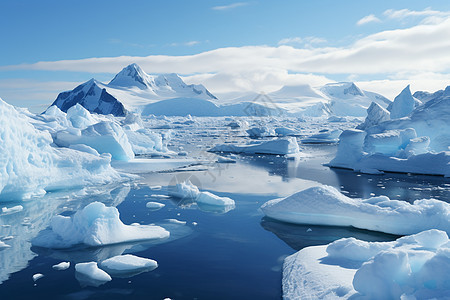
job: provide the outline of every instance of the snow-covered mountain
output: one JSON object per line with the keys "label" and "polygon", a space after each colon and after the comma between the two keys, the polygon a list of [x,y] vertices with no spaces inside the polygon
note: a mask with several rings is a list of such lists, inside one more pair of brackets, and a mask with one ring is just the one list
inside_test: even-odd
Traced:
{"label": "snow-covered mountain", "polygon": [[126,110],[121,102],[107,91],[107,86],[93,79],[92,79],[75,88],[74,90],[60,93],[57,98],[51,105],[55,105],[63,111],[66,112],[70,108],[78,103],[84,107],[89,111],[101,114],[112,114],[116,116],[123,116],[126,114]]}
{"label": "snow-covered mountain", "polygon": [[107,84],[102,83],[93,79],[78,86],[73,90],[60,93],[57,98],[51,105],[55,105],[65,112],[71,107],[78,103],[87,109],[88,111],[103,114],[112,114],[116,116],[124,116],[127,111],[141,111],[146,105],[163,100],[175,98],[192,98],[213,101],[218,99],[212,94],[202,85],[188,85],[176,74],[164,74],[155,76],[149,75],[142,70],[137,64],[131,64],[123,69]]}
{"label": "snow-covered mountain", "polygon": [[[367,109],[373,101],[385,109],[392,101],[379,94],[372,92],[362,90],[352,82],[341,82],[339,83],[332,83],[317,87],[312,87],[306,84],[291,86],[285,86],[278,90],[267,94],[266,97],[271,106],[275,106],[290,113],[316,117],[329,115],[348,116],[363,117],[367,115]],[[259,94],[255,93],[248,93],[240,97],[226,100],[226,102],[235,103],[245,101],[258,101]]]}

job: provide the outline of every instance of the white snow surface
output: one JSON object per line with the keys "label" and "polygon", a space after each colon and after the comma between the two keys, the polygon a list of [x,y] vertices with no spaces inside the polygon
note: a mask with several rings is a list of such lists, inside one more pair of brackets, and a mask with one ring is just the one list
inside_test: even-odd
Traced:
{"label": "white snow surface", "polygon": [[144,240],[159,239],[163,239],[169,237],[169,232],[160,226],[148,225],[126,225],[121,222],[117,208],[113,207],[106,207],[103,203],[97,202],[93,202],[81,210],[77,211],[74,215],[68,217],[59,215],[52,218],[51,223],[51,228],[43,231],[36,238],[32,240],[32,245],[49,248],[68,248],[78,244],[84,244],[88,246],[99,246]]}
{"label": "white snow surface", "polygon": [[450,265],[450,243],[447,233],[436,229],[432,229],[415,234],[403,237],[391,242],[367,242],[351,238],[340,239],[326,246],[308,247],[286,258],[283,267],[283,298],[288,299],[347,299],[351,298],[376,299],[446,299],[450,291],[450,284],[448,280],[448,269]]}
{"label": "white snow surface", "polygon": [[265,215],[271,218],[290,223],[336,226],[352,226],[358,228],[400,235],[417,233],[421,231],[436,228],[450,233],[450,204],[434,199],[415,200],[413,204],[404,201],[392,200],[385,196],[381,196],[364,199],[356,199],[347,197],[331,186],[318,186],[301,191],[285,198],[272,200],[265,203],[261,208]]}
{"label": "white snow surface", "polygon": [[244,154],[264,154],[283,155],[296,154],[300,152],[300,148],[295,137],[284,137],[252,144],[234,145],[236,144],[220,144],[215,146],[208,151],[214,152],[218,152]]}

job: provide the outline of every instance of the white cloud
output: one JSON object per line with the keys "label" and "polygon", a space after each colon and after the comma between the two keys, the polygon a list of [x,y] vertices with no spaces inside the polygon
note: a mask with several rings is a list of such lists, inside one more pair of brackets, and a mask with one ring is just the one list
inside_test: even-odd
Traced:
{"label": "white cloud", "polygon": [[[313,41],[313,37],[290,39],[304,42],[303,47],[296,47],[281,44],[277,47],[261,46],[253,46],[221,48],[192,55],[177,56],[157,55],[142,57],[124,56],[41,62],[8,66],[0,66],[0,71],[17,70],[48,70],[114,74],[130,63],[138,63],[148,73],[167,73],[174,72],[186,76],[188,81],[194,83],[204,83],[212,92],[241,91],[247,90],[268,91],[288,83],[307,83],[331,81],[333,74],[340,74],[340,78],[359,79],[374,75],[378,78],[385,77],[390,81],[371,81],[372,86],[388,85],[388,82],[405,82],[412,79],[419,88],[431,90],[444,87],[450,80],[450,56],[447,51],[450,47],[450,17],[438,23],[420,24],[409,28],[384,31],[364,37],[352,44],[341,47],[328,47],[324,46],[311,48],[305,46],[305,40]],[[417,74],[440,74],[429,79],[424,75]],[[425,84],[419,85],[422,79]]]}
{"label": "white cloud", "polygon": [[370,14],[360,19],[356,24],[359,26],[364,25],[370,23],[378,23],[382,21],[374,15],[372,14]]}
{"label": "white cloud", "polygon": [[248,2],[236,2],[238,3],[233,3],[228,5],[220,6],[216,6],[212,7],[213,10],[224,11],[229,10],[240,7],[245,6],[249,4]]}
{"label": "white cloud", "polygon": [[389,9],[384,12],[383,15],[390,19],[395,19],[403,21],[409,18],[423,18],[422,23],[425,24],[436,24],[443,21],[450,16],[450,12],[433,10],[429,8],[419,11],[414,11],[407,9],[403,9],[399,10]]}
{"label": "white cloud", "polygon": [[173,47],[182,46],[187,46],[189,47],[197,45],[201,43],[200,41],[187,41],[189,42],[177,43],[172,43],[169,45]]}
{"label": "white cloud", "polygon": [[282,38],[278,43],[278,45],[295,45],[293,44],[303,45],[306,47],[313,46],[311,45],[325,43],[326,41],[325,39],[317,37],[311,36],[303,38],[299,37]]}

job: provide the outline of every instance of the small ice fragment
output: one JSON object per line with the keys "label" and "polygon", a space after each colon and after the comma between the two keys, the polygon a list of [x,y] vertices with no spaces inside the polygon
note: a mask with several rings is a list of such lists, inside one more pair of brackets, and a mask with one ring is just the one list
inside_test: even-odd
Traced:
{"label": "small ice fragment", "polygon": [[199,224],[196,222],[192,222],[193,227],[194,226],[197,226]]}
{"label": "small ice fragment", "polygon": [[19,205],[11,207],[10,208],[4,207],[2,209],[2,213],[6,214],[10,214],[22,211],[23,210],[23,206]]}
{"label": "small ice fragment", "polygon": [[44,275],[40,273],[37,273],[32,276],[34,282],[35,282],[40,279],[44,277]]}
{"label": "small ice fragment", "polygon": [[305,231],[307,232],[311,232],[312,230],[313,229],[309,228]]}
{"label": "small ice fragment", "polygon": [[102,270],[98,268],[97,263],[95,262],[89,262],[85,263],[79,263],[75,265],[76,272],[86,277],[86,279],[91,279],[91,280],[104,283],[112,280],[112,279],[109,274]]}
{"label": "small ice fragment", "polygon": [[152,210],[158,210],[164,207],[165,205],[165,204],[157,202],[154,202],[150,201],[152,202],[147,202],[146,207]]}
{"label": "small ice fragment", "polygon": [[100,263],[101,268],[102,268],[110,273],[114,276],[115,275],[131,273],[137,273],[154,270],[158,267],[157,261],[132,255],[127,254],[125,255],[120,255],[109,258],[105,260]]}
{"label": "small ice fragment", "polygon": [[162,188],[162,186],[151,186],[150,189],[153,190],[161,190]]}
{"label": "small ice fragment", "polygon": [[60,271],[68,269],[70,266],[70,262],[62,262],[58,264],[52,266],[53,269]]}
{"label": "small ice fragment", "polygon": [[14,238],[14,236],[6,236],[2,238],[3,241],[10,240]]}
{"label": "small ice fragment", "polygon": [[175,219],[166,219],[167,222],[175,224],[184,225],[186,224],[186,221],[182,221]]}
{"label": "small ice fragment", "polygon": [[0,241],[0,250],[1,250],[11,247],[11,246],[7,244],[2,241]]}

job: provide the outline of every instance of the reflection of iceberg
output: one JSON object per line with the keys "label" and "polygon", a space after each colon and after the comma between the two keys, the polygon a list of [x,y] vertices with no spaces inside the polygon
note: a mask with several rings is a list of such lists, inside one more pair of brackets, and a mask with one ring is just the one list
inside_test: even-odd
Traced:
{"label": "reflection of iceberg", "polygon": [[[54,215],[70,210],[76,210],[85,203],[92,200],[91,193],[94,187],[78,191],[73,191],[68,198],[67,193],[48,193],[42,198],[20,203],[25,207],[23,211],[14,214],[6,215],[0,215],[0,237],[12,236],[15,238],[5,241],[10,247],[0,252],[0,284],[7,279],[11,273],[17,272],[27,267],[29,261],[36,256],[30,249],[31,245],[30,240],[49,225],[51,219]],[[96,200],[111,204],[118,205],[124,200],[130,190],[130,186],[122,186],[112,185],[110,186],[102,186],[102,190],[96,189]],[[77,200],[68,201],[64,201],[64,199],[74,198]],[[84,196],[89,195],[89,197]]]}
{"label": "reflection of iceberg", "polygon": [[93,261],[99,262],[115,256],[129,253],[142,252],[149,248],[159,244],[166,243],[185,237],[191,234],[193,231],[189,226],[166,222],[162,223],[158,223],[157,225],[162,227],[170,232],[170,237],[165,239],[158,239],[154,240],[129,243],[124,243],[99,247],[88,247],[81,245],[68,249],[51,249],[36,247],[32,247],[33,251],[37,253],[41,256],[49,256],[55,259],[65,261],[70,261],[74,263]]}
{"label": "reflection of iceberg", "polygon": [[310,246],[323,245],[344,237],[355,237],[361,240],[370,241],[389,241],[394,240],[395,236],[353,228],[324,226],[304,225],[300,225],[281,222],[265,217],[261,220],[261,225],[264,229],[273,233],[282,240],[294,250],[299,250]]}

